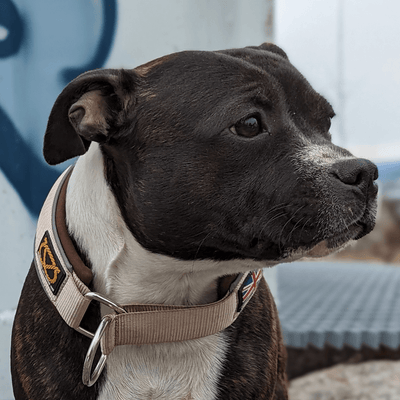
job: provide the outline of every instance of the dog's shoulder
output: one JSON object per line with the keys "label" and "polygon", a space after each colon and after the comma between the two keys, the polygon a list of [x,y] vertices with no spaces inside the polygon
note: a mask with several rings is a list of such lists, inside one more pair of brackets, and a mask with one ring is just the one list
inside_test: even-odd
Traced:
{"label": "dog's shoulder", "polygon": [[[266,282],[263,278],[256,292],[253,297],[235,322],[225,331],[228,343],[230,348],[226,355],[226,359],[219,385],[219,399],[229,398],[234,399],[250,398],[243,395],[251,393],[251,398],[283,400],[287,398],[287,378],[285,370],[286,349],[284,348],[278,314],[273,297]],[[271,382],[276,382],[276,386],[271,386]],[[228,397],[236,393],[238,397]]]}
{"label": "dog's shoulder", "polygon": [[[12,337],[11,369],[13,382],[14,393],[16,400],[35,399],[54,399],[59,398],[61,392],[67,398],[78,398],[82,400],[96,400],[98,392],[97,387],[89,388],[83,385],[81,377],[84,358],[90,343],[89,339],[69,327],[59,316],[58,312],[48,298],[39,281],[33,262],[23,287],[14,322]],[[99,312],[95,306],[91,306],[91,318],[84,321],[85,328],[91,331],[96,330],[96,321],[100,319]],[[97,385],[102,384],[100,379]]]}

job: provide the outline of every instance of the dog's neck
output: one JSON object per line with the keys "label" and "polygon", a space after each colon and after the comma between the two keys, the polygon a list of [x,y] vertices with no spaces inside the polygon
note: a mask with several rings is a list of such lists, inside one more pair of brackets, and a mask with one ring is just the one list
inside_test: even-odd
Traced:
{"label": "dog's neck", "polygon": [[207,260],[185,261],[149,252],[138,243],[127,227],[121,215],[115,198],[105,179],[102,153],[97,143],[92,143],[88,152],[78,160],[69,182],[66,201],[66,215],[68,230],[82,250],[91,262],[94,276],[94,290],[106,295],[119,304],[140,303],[159,303],[180,305],[209,303],[217,299],[217,284],[219,276],[246,271],[256,267],[248,260],[241,260],[226,262]]}

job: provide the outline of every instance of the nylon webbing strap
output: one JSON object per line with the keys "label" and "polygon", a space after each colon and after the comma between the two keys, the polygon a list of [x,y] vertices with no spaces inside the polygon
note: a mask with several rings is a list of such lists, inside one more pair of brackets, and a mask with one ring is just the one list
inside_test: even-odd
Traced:
{"label": "nylon webbing strap", "polygon": [[58,195],[63,183],[71,171],[70,167],[60,176],[50,191],[39,216],[35,239],[34,259],[39,278],[46,293],[54,305],[65,322],[73,328],[77,329],[91,301],[83,296],[90,291],[78,278],[68,260],[59,242],[55,227],[55,209],[56,203],[54,200]]}
{"label": "nylon webbing strap", "polygon": [[128,314],[114,314],[107,330],[101,340],[102,353],[110,354],[115,346],[129,344],[150,344],[191,340],[211,335],[223,330],[232,324],[240,313],[238,310],[237,293],[246,277],[244,274],[233,292],[229,293],[222,299],[214,303],[203,305],[192,306],[135,305],[122,306]]}
{"label": "nylon webbing strap", "polygon": [[[238,275],[225,297],[214,303],[204,305],[188,306],[158,305],[131,305],[121,306],[127,312],[122,314],[111,313],[106,316],[109,320],[101,337],[101,345],[103,354],[107,355],[111,353],[114,347],[120,345],[135,345],[182,341],[198,338],[214,334],[226,328],[234,322],[255,291],[262,274],[261,270],[245,274]],[[80,324],[92,298],[98,300],[97,296],[85,297],[90,291],[78,276],[70,262],[77,259],[76,251],[72,251],[70,244],[63,248],[60,237],[65,238],[66,228],[56,224],[56,216],[57,204],[62,189],[62,201],[65,201],[66,186],[72,171],[71,166],[58,179],[48,195],[39,217],[35,240],[34,257],[37,273],[43,288],[65,322],[71,327],[91,337],[93,334],[81,331]],[[83,280],[88,278],[91,274],[79,259],[79,273]],[[114,311],[118,308],[115,304]]]}

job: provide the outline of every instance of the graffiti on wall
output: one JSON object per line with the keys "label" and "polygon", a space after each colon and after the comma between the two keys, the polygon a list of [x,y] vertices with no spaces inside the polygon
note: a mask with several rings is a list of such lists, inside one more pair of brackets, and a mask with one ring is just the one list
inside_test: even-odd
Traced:
{"label": "graffiti on wall", "polygon": [[65,2],[61,0],[50,2],[43,0],[32,2],[0,0],[0,169],[17,192],[31,214],[37,216],[46,195],[59,173],[56,169],[48,166],[42,157],[41,146],[47,119],[53,102],[66,83],[85,71],[103,66],[110,52],[115,34],[117,17],[117,0],[110,0],[83,2],[77,0]]}

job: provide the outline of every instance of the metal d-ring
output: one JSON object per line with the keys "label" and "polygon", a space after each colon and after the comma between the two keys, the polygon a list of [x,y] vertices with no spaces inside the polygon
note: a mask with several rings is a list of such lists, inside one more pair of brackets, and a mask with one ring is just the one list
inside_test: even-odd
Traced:
{"label": "metal d-ring", "polygon": [[[91,371],[98,346],[108,324],[111,322],[112,318],[110,315],[105,315],[101,321],[94,335],[90,332],[80,327],[79,327],[78,331],[93,339],[92,340],[87,352],[84,363],[82,377],[82,381],[86,386],[91,387],[99,378],[105,366],[107,358],[107,355],[102,353],[100,358],[92,374]],[[107,306],[112,309],[118,314],[126,313],[126,310],[125,310],[107,298],[100,294],[95,292],[89,292],[84,295],[91,300],[95,300]]]}
{"label": "metal d-ring", "polygon": [[100,359],[97,364],[92,374],[91,373],[93,363],[96,353],[98,346],[107,326],[112,320],[111,316],[107,315],[102,319],[99,325],[97,330],[87,352],[84,363],[82,377],[83,384],[90,387],[97,381],[101,374],[105,366],[107,358],[107,355],[102,353]]}

